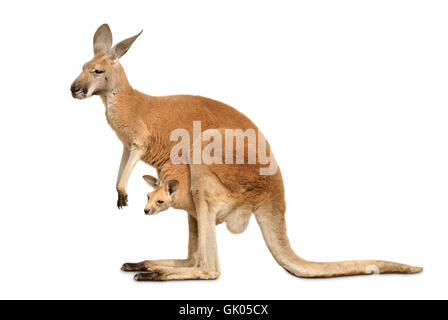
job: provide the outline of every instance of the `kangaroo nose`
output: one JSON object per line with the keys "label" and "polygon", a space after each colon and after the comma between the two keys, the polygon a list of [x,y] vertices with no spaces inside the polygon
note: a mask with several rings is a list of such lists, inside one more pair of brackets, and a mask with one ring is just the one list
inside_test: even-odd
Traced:
{"label": "kangaroo nose", "polygon": [[73,93],[77,92],[81,90],[81,87],[78,85],[72,85],[71,88],[71,92]]}
{"label": "kangaroo nose", "polygon": [[148,209],[144,209],[145,214],[151,213],[149,212],[152,210]]}

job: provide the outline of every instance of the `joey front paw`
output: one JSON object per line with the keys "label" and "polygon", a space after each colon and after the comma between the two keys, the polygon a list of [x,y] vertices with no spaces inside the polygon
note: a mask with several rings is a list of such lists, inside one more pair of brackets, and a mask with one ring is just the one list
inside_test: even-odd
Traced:
{"label": "joey front paw", "polygon": [[128,205],[128,195],[125,193],[120,193],[119,191],[118,195],[117,206],[120,210],[121,208]]}

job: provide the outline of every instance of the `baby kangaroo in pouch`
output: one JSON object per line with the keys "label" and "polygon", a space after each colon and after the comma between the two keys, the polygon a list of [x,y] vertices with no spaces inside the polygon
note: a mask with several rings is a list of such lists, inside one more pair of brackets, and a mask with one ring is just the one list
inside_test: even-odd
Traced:
{"label": "baby kangaroo in pouch", "polygon": [[[130,84],[120,61],[141,34],[137,34],[113,45],[111,29],[104,23],[96,31],[93,38],[93,57],[83,65],[80,75],[75,79],[70,88],[72,96],[77,99],[99,96],[104,106],[107,121],[121,142],[123,149],[117,176],[116,188],[118,196],[117,205],[120,209],[128,204],[127,184],[137,162],[142,161],[156,169],[159,179],[147,176],[145,180],[156,189],[150,194],[145,214],[156,214],[171,207],[187,211],[189,231],[188,254],[187,259],[147,260],[136,263],[125,263],[121,269],[127,271],[144,271],[135,276],[135,280],[163,280],[216,279],[220,274],[216,238],[216,225],[225,221],[230,232],[240,233],[245,230],[252,214],[260,227],[264,240],[272,255],[279,265],[297,277],[331,277],[377,273],[403,273],[407,274],[420,272],[422,268],[394,262],[375,260],[361,260],[334,262],[318,262],[308,261],[296,255],[290,245],[286,230],[286,205],[282,175],[269,145],[257,127],[249,118],[229,105],[206,97],[188,95],[152,96],[135,90]],[[179,151],[193,161],[177,163],[173,158]],[[219,140],[225,135],[226,149],[220,153]],[[201,140],[210,143],[201,149]],[[254,146],[258,153],[251,154]],[[227,150],[227,141],[232,148]],[[154,43],[154,48],[162,48]],[[201,158],[204,153],[209,157]],[[282,106],[275,106],[277,111]]]}
{"label": "baby kangaroo in pouch", "polygon": [[170,180],[166,182],[160,182],[153,176],[146,175],[142,177],[148,184],[155,189],[147,195],[148,201],[146,206],[144,210],[145,214],[150,215],[154,215],[158,213],[166,210],[171,207],[176,209],[180,209],[180,205],[173,198],[174,194],[178,190],[179,182],[176,180]]}
{"label": "baby kangaroo in pouch", "polygon": [[[185,186],[179,190],[179,181],[177,180],[161,181],[154,177],[146,174],[143,178],[154,190],[146,195],[148,200],[144,210],[145,214],[152,215],[165,211],[170,208],[186,210],[191,216],[196,217],[196,213],[194,209],[194,204],[190,189]],[[251,210],[243,210],[243,208],[232,208],[233,210],[224,217],[221,214],[221,219],[217,219],[216,224],[219,224],[225,221],[228,229],[231,232],[237,234],[244,232],[248,226],[251,214]]]}

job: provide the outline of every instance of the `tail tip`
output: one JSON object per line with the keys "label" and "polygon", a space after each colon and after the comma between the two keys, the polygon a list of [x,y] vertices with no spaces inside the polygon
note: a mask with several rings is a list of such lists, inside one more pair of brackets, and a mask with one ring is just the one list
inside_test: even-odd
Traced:
{"label": "tail tip", "polygon": [[417,273],[421,273],[423,271],[423,267],[410,267],[409,273],[413,273],[411,274]]}

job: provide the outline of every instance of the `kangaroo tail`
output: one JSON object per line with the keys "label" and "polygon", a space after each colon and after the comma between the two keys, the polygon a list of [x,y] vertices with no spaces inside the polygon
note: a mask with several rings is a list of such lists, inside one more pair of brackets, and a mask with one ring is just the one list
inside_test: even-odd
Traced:
{"label": "kangaroo tail", "polygon": [[263,237],[276,262],[290,273],[298,277],[311,278],[322,278],[346,276],[357,275],[395,273],[411,274],[421,272],[423,268],[393,262],[377,260],[363,260],[332,262],[318,262],[306,261],[295,254],[290,245],[287,235],[284,214],[274,214],[259,211],[255,213],[257,221],[262,231]]}

